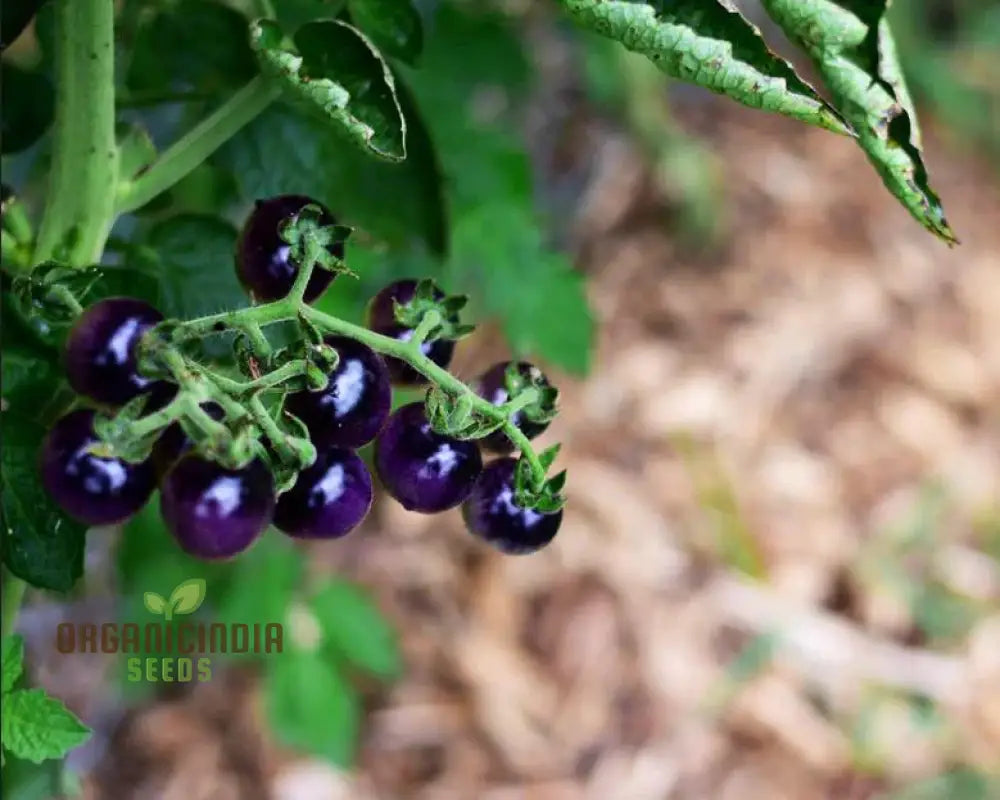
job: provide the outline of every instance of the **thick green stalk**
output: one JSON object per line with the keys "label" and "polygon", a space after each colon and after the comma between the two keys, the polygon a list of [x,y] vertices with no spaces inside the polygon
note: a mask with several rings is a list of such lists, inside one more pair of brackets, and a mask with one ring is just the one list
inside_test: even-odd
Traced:
{"label": "thick green stalk", "polygon": [[34,257],[35,264],[62,254],[71,265],[84,265],[96,262],[100,257],[114,218],[114,189],[117,180],[118,158],[115,137],[114,56],[114,0],[55,0],[56,38],[56,107],[53,137],[53,160],[46,205]]}
{"label": "thick green stalk", "polygon": [[150,168],[133,181],[119,188],[116,210],[119,214],[131,212],[141,207],[172,186],[201,164],[236,133],[260,114],[278,97],[279,89],[263,77],[258,75],[221,106],[165,151]]}

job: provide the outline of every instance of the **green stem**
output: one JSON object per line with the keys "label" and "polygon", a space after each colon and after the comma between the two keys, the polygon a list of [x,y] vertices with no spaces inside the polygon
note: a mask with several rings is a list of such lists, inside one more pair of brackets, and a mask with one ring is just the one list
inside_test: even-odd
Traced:
{"label": "green stem", "polygon": [[131,424],[129,428],[130,438],[141,439],[166,427],[184,415],[187,408],[187,401],[180,392],[167,406],[158,411],[142,417]]}
{"label": "green stem", "polygon": [[116,210],[120,214],[131,212],[143,206],[175,184],[203,162],[229,139],[266,109],[278,96],[279,88],[259,75],[241,89],[225,103],[166,150],[156,162],[136,179],[120,188]]}
{"label": "green stem", "polygon": [[27,586],[27,582],[6,570],[4,577],[2,599],[2,618],[0,618],[0,631],[5,636],[13,633],[20,608]]}
{"label": "green stem", "polygon": [[311,236],[307,241],[303,260],[304,264],[311,265],[307,268],[300,269],[286,299],[290,303],[296,306],[304,304],[304,299],[308,284],[315,269],[322,250],[322,245]]}
{"label": "green stem", "polygon": [[533,387],[529,387],[522,391],[515,397],[502,406],[507,415],[511,415],[531,405],[539,400],[539,390]]}
{"label": "green stem", "polygon": [[441,322],[441,316],[437,311],[431,310],[424,313],[420,320],[411,337],[407,340],[407,344],[415,351],[419,351],[427,337]]}
{"label": "green stem", "polygon": [[254,380],[243,382],[236,381],[224,376],[215,374],[206,377],[228,393],[239,396],[266,389],[274,388],[291,379],[305,374],[310,363],[303,359],[297,359],[288,362],[273,371]]}
{"label": "green stem", "polygon": [[243,327],[243,331],[249,339],[252,348],[256,355],[263,357],[269,356],[272,351],[270,343],[265,336],[259,324],[255,323],[249,323]]}
{"label": "green stem", "polygon": [[295,458],[295,454],[286,441],[285,434],[267,411],[259,395],[256,395],[250,398],[247,407],[252,417],[270,441],[272,446],[283,460],[290,461]]}
{"label": "green stem", "polygon": [[77,316],[83,313],[84,309],[82,305],[70,289],[61,284],[54,284],[49,291],[49,295],[64,304]]}
{"label": "green stem", "polygon": [[55,0],[57,96],[53,138],[52,168],[43,218],[34,255],[34,264],[64,254],[68,263],[77,266],[98,262],[115,216],[113,188],[117,182],[118,156],[115,139],[114,56],[114,0]]}

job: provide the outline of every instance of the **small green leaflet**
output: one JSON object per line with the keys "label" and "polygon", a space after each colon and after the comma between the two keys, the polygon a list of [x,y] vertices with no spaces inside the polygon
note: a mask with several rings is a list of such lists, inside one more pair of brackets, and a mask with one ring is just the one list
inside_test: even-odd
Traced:
{"label": "small green leaflet", "polygon": [[13,687],[23,670],[23,641],[19,635],[8,635],[2,639],[2,688],[0,738],[3,749],[18,758],[38,763],[47,759],[61,758],[72,749],[86,741],[91,731],[57,699],[50,696],[42,689],[14,690]]}
{"label": "small green leaflet", "polygon": [[355,28],[338,20],[322,20],[308,23],[300,27],[292,37],[297,53],[286,45],[284,34],[278,24],[269,20],[258,20],[251,25],[251,43],[266,73],[279,82],[287,95],[323,117],[332,129],[340,132],[370,155],[392,161],[402,161],[406,156],[406,123],[401,110],[392,73],[372,43]]}
{"label": "small green leaflet", "polygon": [[325,759],[338,766],[349,767],[353,762],[361,712],[359,699],[355,690],[332,662],[317,652],[292,650],[271,661],[265,674],[264,697],[269,722],[277,738],[285,744]]}
{"label": "small green leaflet", "polygon": [[833,95],[834,102],[857,132],[859,142],[888,188],[923,226],[950,245],[958,242],[947,221],[940,200],[930,186],[927,171],[922,159],[920,134],[912,101],[906,88],[886,14],[890,0],[762,0],[765,10],[793,41],[809,54]]}
{"label": "small green leaflet", "polygon": [[37,763],[47,759],[61,758],[88,739],[91,731],[57,699],[50,696],[42,689],[12,691],[2,697],[2,731],[0,735],[4,748],[17,757]]}
{"label": "small green leaflet", "polygon": [[343,581],[332,580],[325,583],[313,596],[310,606],[322,630],[324,645],[338,657],[353,667],[383,678],[393,678],[401,672],[401,660],[395,632],[369,596],[360,588]]}
{"label": "small green leaflet", "polygon": [[558,0],[560,4],[583,27],[620,42],[629,49],[647,56],[670,76],[699,85],[749,106],[778,113],[840,133],[850,132],[838,113],[798,76],[790,64],[769,50],[757,29],[725,0]]}

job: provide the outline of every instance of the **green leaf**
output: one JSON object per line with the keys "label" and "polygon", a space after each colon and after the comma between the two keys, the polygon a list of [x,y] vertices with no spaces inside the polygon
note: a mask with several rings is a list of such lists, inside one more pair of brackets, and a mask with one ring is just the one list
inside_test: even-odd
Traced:
{"label": "green leaf", "polygon": [[13,411],[5,411],[0,417],[2,482],[0,486],[0,510],[2,517],[3,559],[10,571],[35,586],[62,592],[69,591],[82,573],[86,527],[63,514],[51,501],[41,484],[38,468],[38,454],[45,431],[41,425]]}
{"label": "green leaf", "polygon": [[385,52],[408,63],[414,63],[421,52],[423,41],[422,19],[410,0],[349,0],[348,5],[352,20],[363,31]]}
{"label": "green leaf", "polygon": [[940,200],[930,186],[927,171],[922,158],[920,133],[914,108],[903,78],[892,33],[885,15],[890,0],[762,0],[765,10],[791,40],[808,53],[832,94],[834,102],[857,133],[859,143],[889,189],[924,227],[949,244],[958,242],[946,219]]}
{"label": "green leaf", "polygon": [[173,90],[194,89],[208,93],[219,92],[239,86],[250,80],[257,72],[256,60],[248,42],[247,19],[237,11],[221,3],[208,0],[181,0],[172,6],[160,9],[140,26],[131,49],[132,55],[125,78],[128,89],[141,95]]}
{"label": "green leaf", "polygon": [[353,764],[361,712],[359,700],[353,688],[332,663],[313,652],[292,651],[268,662],[264,690],[265,703],[270,724],[277,738],[285,745],[325,759],[340,767],[349,767]]}
{"label": "green leaf", "polygon": [[338,16],[346,5],[346,0],[282,0],[274,4],[277,21],[286,29],[293,30],[306,23],[321,18],[334,18]]}
{"label": "green leaf", "polygon": [[156,224],[145,237],[142,249],[131,255],[136,267],[149,272],[158,279],[161,295],[161,310],[165,316],[186,319],[246,306],[247,296],[238,283],[233,265],[237,230],[229,223],[213,216],[197,214],[179,214]]}
{"label": "green leaf", "polygon": [[584,28],[619,41],[630,50],[641,53],[655,62],[660,69],[672,77],[698,85],[752,107],[783,114],[832,131],[847,133],[847,129],[840,117],[795,71],[789,63],[769,50],[757,29],[738,11],[722,0],[559,0],[560,5]]}
{"label": "green leaf", "polygon": [[538,227],[526,211],[515,206],[487,203],[455,220],[451,269],[463,276],[469,286],[477,288],[471,294],[501,319],[506,336],[517,356],[536,355],[573,373],[584,374],[589,366],[594,333],[594,323],[588,307],[582,275],[575,271],[565,257],[544,247]]}
{"label": "green leaf", "polygon": [[145,592],[143,595],[143,603],[146,609],[151,613],[155,615],[163,615],[167,607],[167,601],[163,596],[155,592]]}
{"label": "green leaf", "polygon": [[40,421],[45,419],[47,410],[61,409],[63,403],[70,395],[62,391],[64,387],[62,378],[51,361],[30,356],[20,350],[4,348],[0,362],[2,370],[2,396],[8,409],[31,419]]}
{"label": "green leaf", "polygon": [[398,82],[397,93],[408,122],[408,158],[400,163],[372,159],[353,147],[345,147],[339,137],[331,137],[323,123],[289,108],[273,107],[237,134],[220,152],[217,159],[235,175],[242,197],[248,200],[286,193],[303,193],[318,199],[331,209],[339,221],[359,228],[394,248],[406,248],[418,242],[437,254],[445,251],[447,239],[447,223],[442,176],[435,148],[407,88]]}
{"label": "green leaf", "polygon": [[343,581],[332,580],[325,583],[312,597],[310,607],[318,620],[324,636],[324,643],[348,663],[361,670],[383,678],[392,678],[400,673],[402,664],[395,632],[367,593],[359,587]]}
{"label": "green leaf", "polygon": [[284,34],[275,22],[259,19],[251,27],[251,42],[266,72],[281,84],[287,95],[321,116],[328,125],[371,155],[392,161],[402,161],[406,156],[406,124],[398,100],[393,76],[388,66],[367,38],[350,25],[336,20],[324,20],[308,23],[298,29],[293,38],[297,53],[284,44]]}
{"label": "green leaf", "polygon": [[40,72],[27,71],[5,61],[0,66],[0,94],[3,98],[3,113],[0,117],[0,152],[7,154],[18,152],[28,148],[48,130],[53,118],[55,105],[53,88],[48,78]]}
{"label": "green leaf", "polygon": [[191,578],[176,586],[170,596],[169,603],[173,614],[191,614],[201,606],[206,594],[206,581],[202,578]]}
{"label": "green leaf", "polygon": [[23,670],[24,645],[23,638],[16,634],[3,636],[2,643],[2,690],[1,694],[6,694],[12,690]]}
{"label": "green leaf", "polygon": [[86,741],[90,735],[90,730],[57,699],[50,696],[42,689],[13,691],[2,698],[2,745],[17,757],[37,763],[47,759],[62,758],[71,750]]}
{"label": "green leaf", "polygon": [[302,581],[303,563],[301,555],[284,537],[264,536],[247,552],[234,562],[232,586],[219,602],[218,619],[233,623],[255,623],[284,622],[292,596]]}

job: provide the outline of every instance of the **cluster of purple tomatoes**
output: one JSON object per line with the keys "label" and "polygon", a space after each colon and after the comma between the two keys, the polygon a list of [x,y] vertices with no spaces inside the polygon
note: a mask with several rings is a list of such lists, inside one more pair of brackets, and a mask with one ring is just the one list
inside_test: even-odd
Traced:
{"label": "cluster of purple tomatoes", "polygon": [[[357,449],[374,441],[374,468],[386,491],[409,510],[430,514],[461,506],[468,531],[506,553],[531,553],[550,542],[560,526],[562,511],[542,512],[516,503],[514,446],[500,430],[478,441],[457,439],[433,431],[421,401],[391,411],[392,386],[419,386],[426,380],[410,366],[347,337],[329,336],[325,340],[340,356],[322,391],[298,390],[287,397],[283,408],[303,422],[318,453],[315,462],[299,473],[290,489],[277,496],[271,470],[261,457],[236,470],[200,455],[177,421],[164,429],[145,462],[133,463],[116,456],[96,435],[94,409],[73,410],[53,424],[41,452],[42,485],[66,514],[90,526],[121,523],[143,507],[159,484],[161,513],[166,526],[186,553],[205,559],[229,558],[247,549],[270,524],[294,538],[335,539],[354,529],[368,513],[373,499],[373,480]],[[134,298],[114,297],[93,304],[77,319],[66,340],[65,365],[70,386],[80,395],[105,408],[115,409],[141,395],[148,395],[147,408],[163,407],[177,392],[173,384],[141,375],[136,350],[141,337],[164,318],[153,306]],[[279,230],[306,205],[323,206],[307,197],[286,195],[257,202],[241,233],[236,252],[237,277],[257,302],[268,302],[286,297],[299,270]],[[402,279],[383,288],[367,306],[367,327],[379,333],[405,341],[413,332],[396,319],[394,306],[413,299],[418,282]],[[503,361],[483,373],[472,386],[480,396],[499,406],[509,400],[505,377],[512,366]],[[455,341],[434,338],[421,345],[424,354],[444,369],[451,361]],[[316,270],[308,280],[306,302],[317,299],[336,276],[328,270]],[[517,411],[512,420],[529,440],[547,426]],[[513,367],[526,379],[548,384],[536,367],[521,361]],[[217,421],[225,417],[220,406],[210,402],[202,408]],[[483,450],[501,456],[483,466]],[[333,244],[330,252],[342,258],[342,244]],[[324,225],[335,220],[324,208]]]}

